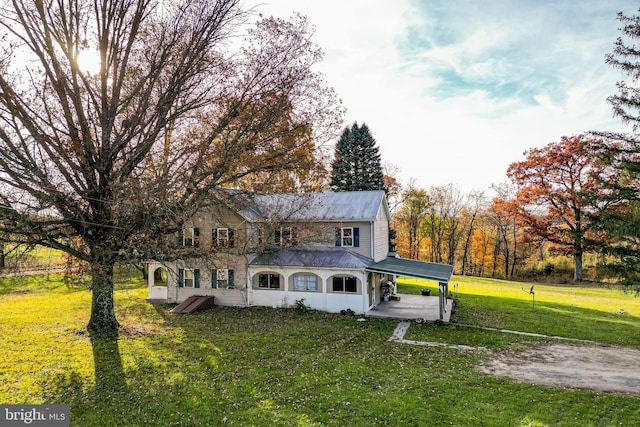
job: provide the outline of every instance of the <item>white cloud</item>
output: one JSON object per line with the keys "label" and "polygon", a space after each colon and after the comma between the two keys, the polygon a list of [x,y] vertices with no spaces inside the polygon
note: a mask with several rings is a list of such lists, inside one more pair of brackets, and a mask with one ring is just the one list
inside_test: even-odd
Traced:
{"label": "white cloud", "polygon": [[577,3],[569,0],[554,2],[522,1],[515,7],[513,1],[467,2],[444,0],[390,2],[361,0],[312,2],[277,0],[258,8],[261,13],[287,17],[295,10],[307,16],[317,28],[316,42],[326,51],[325,60],[320,67],[330,85],[335,88],[347,109],[347,125],[354,121],[367,122],[385,160],[399,165],[404,182],[413,176],[422,187],[455,183],[465,190],[483,189],[506,179],[505,170],[511,162],[522,160],[522,151],[586,131],[620,128],[605,100],[615,91],[615,82],[621,76],[604,64],[604,54],[610,51],[618,34],[617,7],[633,14],[637,8],[632,0],[623,0],[616,6],[595,0]]}

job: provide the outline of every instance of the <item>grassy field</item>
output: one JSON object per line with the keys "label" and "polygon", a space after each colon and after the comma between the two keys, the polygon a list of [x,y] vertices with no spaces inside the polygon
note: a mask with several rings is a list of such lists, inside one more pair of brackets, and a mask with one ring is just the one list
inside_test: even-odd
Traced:
{"label": "grassy field", "polygon": [[[85,331],[91,299],[87,288],[66,286],[57,276],[0,279],[0,335],[3,341],[0,362],[0,403],[69,403],[72,426],[322,426],[326,425],[345,426],[632,426],[640,421],[640,396],[530,385],[480,373],[474,367],[491,353],[407,345],[387,341],[398,323],[387,319],[358,322],[356,317],[314,312],[261,308],[242,309],[220,308],[192,315],[169,315],[170,306],[153,306],[143,302],[147,291],[142,280],[124,276],[119,281],[115,304],[123,332],[117,341],[92,341]],[[536,286],[536,305],[533,311],[530,296],[521,289],[522,284],[454,276],[451,288],[457,297],[459,325],[411,327],[406,337],[414,339],[486,346],[496,350],[522,348],[537,339],[467,327],[459,324],[495,327],[595,340],[605,343],[640,347],[640,300],[617,290],[544,286]],[[400,287],[401,292],[419,293],[426,284],[407,280]]]}

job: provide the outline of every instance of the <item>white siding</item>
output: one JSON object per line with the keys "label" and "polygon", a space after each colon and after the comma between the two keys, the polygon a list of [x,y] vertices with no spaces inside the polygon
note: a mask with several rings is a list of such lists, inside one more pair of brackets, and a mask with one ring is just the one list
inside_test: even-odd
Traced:
{"label": "white siding", "polygon": [[[350,309],[359,314],[366,313],[369,309],[366,281],[366,276],[362,271],[321,269],[303,269],[290,267],[268,268],[250,267],[249,276],[251,281],[248,285],[249,296],[248,301],[251,306],[263,306],[285,308],[295,307],[296,301],[304,298],[304,303],[313,309],[336,313],[342,310]],[[299,273],[305,274],[312,273],[319,277],[319,292],[293,291],[287,284],[292,276]],[[348,275],[356,277],[358,281],[358,293],[335,293],[331,291],[332,279],[336,275]],[[257,288],[256,283],[258,273],[278,273],[281,277],[281,288],[277,290]]]}
{"label": "white siding", "polygon": [[374,261],[378,262],[387,257],[389,245],[389,223],[385,211],[381,208],[376,219],[373,226],[374,230]]}

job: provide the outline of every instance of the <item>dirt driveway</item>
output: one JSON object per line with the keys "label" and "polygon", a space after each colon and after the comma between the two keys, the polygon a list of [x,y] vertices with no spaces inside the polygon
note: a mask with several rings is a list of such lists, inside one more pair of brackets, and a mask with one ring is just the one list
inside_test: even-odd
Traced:
{"label": "dirt driveway", "polygon": [[547,385],[589,389],[600,391],[640,394],[640,370],[638,366],[640,359],[640,350],[620,347],[608,346],[553,344],[535,345],[524,352],[509,351],[495,354],[495,359],[477,368],[483,372],[495,375],[510,377],[524,382]]}

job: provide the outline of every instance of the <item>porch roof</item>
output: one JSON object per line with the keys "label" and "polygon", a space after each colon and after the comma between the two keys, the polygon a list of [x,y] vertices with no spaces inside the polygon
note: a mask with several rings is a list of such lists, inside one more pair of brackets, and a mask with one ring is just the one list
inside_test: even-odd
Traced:
{"label": "porch roof", "polygon": [[453,265],[426,262],[401,258],[389,257],[388,258],[367,267],[366,271],[398,275],[425,279],[442,283],[448,283],[453,273]]}
{"label": "porch roof", "polygon": [[282,266],[332,268],[363,269],[374,262],[373,260],[353,252],[341,249],[312,248],[314,249],[285,249],[274,252],[261,254],[249,263],[252,266]]}

